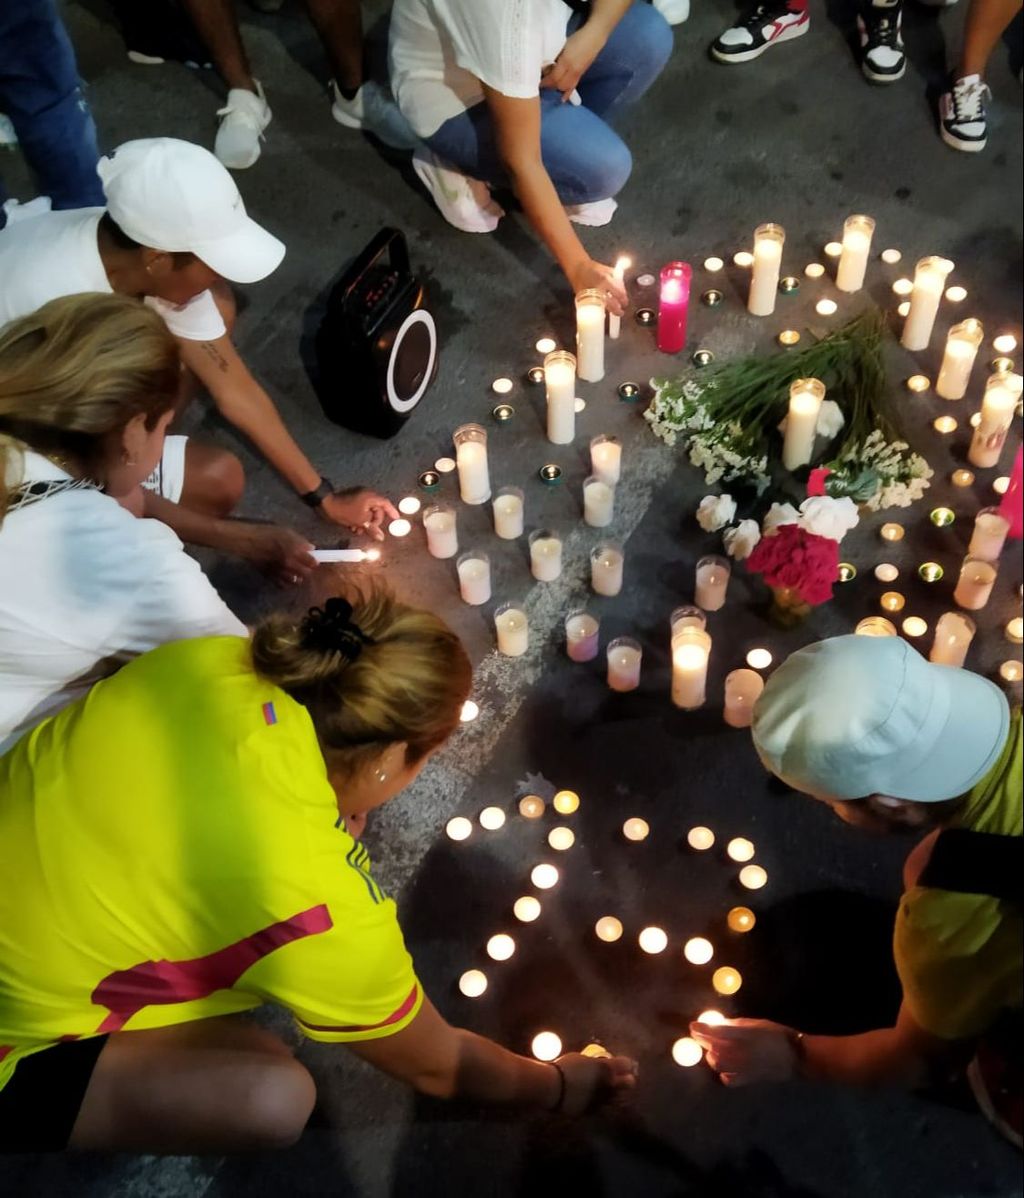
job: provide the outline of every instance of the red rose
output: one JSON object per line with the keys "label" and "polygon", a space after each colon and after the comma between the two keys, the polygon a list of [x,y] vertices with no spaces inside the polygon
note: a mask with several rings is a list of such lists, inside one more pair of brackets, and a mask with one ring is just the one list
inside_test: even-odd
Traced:
{"label": "red rose", "polygon": [[747,560],[747,568],[753,572],[762,574],[768,586],[788,588],[797,592],[805,602],[815,605],[825,602],[832,597],[832,584],[838,579],[838,543],[834,540],[809,533],[796,524],[781,525],[773,535],[762,538]]}

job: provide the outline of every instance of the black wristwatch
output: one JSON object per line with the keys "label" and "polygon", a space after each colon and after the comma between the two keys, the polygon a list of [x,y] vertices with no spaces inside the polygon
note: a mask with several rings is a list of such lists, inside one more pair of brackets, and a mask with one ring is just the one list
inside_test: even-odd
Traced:
{"label": "black wristwatch", "polygon": [[315,509],[323,503],[325,499],[329,497],[333,494],[335,489],[331,481],[326,478],[321,476],[318,486],[313,490],[304,494],[299,497],[302,502],[308,506]]}

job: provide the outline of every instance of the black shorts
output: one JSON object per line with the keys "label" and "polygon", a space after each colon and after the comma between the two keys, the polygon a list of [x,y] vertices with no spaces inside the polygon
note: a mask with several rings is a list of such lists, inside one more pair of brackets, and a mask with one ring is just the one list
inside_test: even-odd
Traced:
{"label": "black shorts", "polygon": [[0,1153],[61,1151],[66,1148],[98,1058],[107,1040],[107,1036],[93,1036],[85,1039],[58,1044],[27,1057],[19,1062],[10,1081],[0,1091]]}

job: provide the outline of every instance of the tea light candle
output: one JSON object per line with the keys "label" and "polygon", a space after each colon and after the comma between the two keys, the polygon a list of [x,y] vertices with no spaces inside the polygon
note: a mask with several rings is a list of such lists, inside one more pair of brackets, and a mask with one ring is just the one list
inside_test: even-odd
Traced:
{"label": "tea light candle", "polygon": [[957,585],[953,595],[954,602],[964,609],[973,611],[982,609],[987,603],[996,580],[997,570],[995,566],[987,561],[968,556],[964,560]]}
{"label": "tea light candle", "polygon": [[705,703],[707,670],[712,642],[710,635],[705,631],[695,627],[674,636],[672,644],[672,675],[671,698],[674,705],[684,710],[694,710]]}
{"label": "tea light candle", "polygon": [[742,987],[742,977],[739,971],[732,967],[724,966],[715,970],[712,976],[712,986],[719,995],[733,995]]}
{"label": "tea light candle", "polygon": [[580,610],[571,613],[565,620],[566,650],[570,660],[580,663],[593,660],[598,655],[599,645],[599,621],[587,612]]}
{"label": "tea light candle", "polygon": [[830,316],[836,313],[838,306],[835,300],[824,298],[818,301],[815,306],[815,310],[819,315],[826,316]]}
{"label": "tea light candle", "polygon": [[715,273],[722,270],[724,266],[724,262],[722,258],[717,256],[712,256],[705,259],[703,263],[704,269],[710,273]]}
{"label": "tea light candle", "polygon": [[1010,527],[1010,522],[996,506],[980,509],[976,517],[971,539],[967,551],[967,556],[990,562],[997,562],[1003,549]]}
{"label": "tea light candle", "polygon": [[683,1037],[678,1039],[673,1043],[671,1051],[672,1057],[676,1064],[682,1067],[692,1067],[700,1063],[703,1057],[703,1049],[697,1041],[690,1037]]}
{"label": "tea light candle", "polygon": [[426,535],[428,552],[434,557],[440,559],[447,559],[456,555],[458,548],[456,513],[448,504],[436,503],[423,508],[423,522]]}
{"label": "tea light candle", "polygon": [[905,597],[899,592],[890,591],[883,593],[880,599],[880,605],[886,612],[895,613],[901,611],[905,605]]}
{"label": "tea light candle", "polygon": [[742,250],[736,252],[733,256],[733,262],[737,267],[744,268],[750,268],[753,264],[755,256],[748,251]]}
{"label": "tea light candle", "polygon": [[695,937],[688,940],[684,945],[683,954],[687,961],[695,965],[703,965],[709,962],[714,954],[714,947],[710,941],[702,937]]}
{"label": "tea light candle", "polygon": [[698,560],[696,570],[695,600],[697,605],[704,610],[713,612],[721,609],[725,603],[727,590],[731,575],[731,568],[728,560],[720,556],[710,555]]}
{"label": "tea light candle", "polygon": [[461,976],[458,983],[459,989],[464,996],[471,998],[480,997],[486,991],[488,984],[486,976],[482,971],[474,969],[464,972]]}
{"label": "tea light candle", "polygon": [[937,620],[933,644],[929,654],[929,660],[934,663],[957,667],[963,666],[968,650],[976,632],[976,626],[973,620],[961,612],[946,612]]}
{"label": "tea light candle", "polygon": [[902,254],[900,250],[895,248],[887,248],[881,252],[880,257],[883,262],[887,264],[892,265],[899,263],[902,258]]}
{"label": "tea light candle", "polygon": [[580,805],[580,800],[578,794],[570,790],[561,790],[556,793],[552,801],[552,805],[559,814],[566,815],[575,813],[578,809]]}
{"label": "tea light candle", "polygon": [[554,1032],[546,1031],[537,1034],[533,1039],[531,1045],[531,1050],[535,1058],[541,1061],[548,1062],[555,1061],[562,1053],[562,1041]]}
{"label": "tea light candle", "polygon": [[[899,296],[908,296],[912,293],[914,285],[912,280],[905,278],[898,278],[892,284],[892,291]],[[910,301],[907,301],[907,313],[909,313],[910,307]]]}
{"label": "tea light candle", "polygon": [[605,317],[606,313],[604,292],[599,289],[586,289],[576,294],[576,344],[577,374],[580,379],[589,382],[599,382],[604,376]]}
{"label": "tea light candle", "polygon": [[899,577],[899,569],[894,564],[888,563],[882,563],[875,567],[874,574],[876,579],[882,582],[887,583],[894,581]]}
{"label": "tea light candle", "polygon": [[591,566],[591,587],[596,594],[607,597],[613,597],[619,594],[623,586],[624,553],[618,545],[608,542],[604,542],[594,547],[590,554]]}
{"label": "tea light candle", "polygon": [[877,637],[896,636],[897,632],[895,625],[885,617],[877,616],[871,616],[863,619],[856,625],[855,630],[856,635]]}
{"label": "tea light candle", "polygon": [[506,819],[505,813],[500,807],[490,806],[485,808],[480,812],[479,819],[480,824],[485,830],[494,831],[499,829],[504,826]]}
{"label": "tea light candle", "polygon": [[662,267],[660,274],[660,290],[658,316],[657,345],[660,352],[677,353],[685,347],[692,270],[689,263],[674,261]]}
{"label": "tea light candle", "polygon": [[826,389],[820,380],[809,378],[796,380],[791,384],[788,415],[784,437],[782,456],[785,469],[792,471],[810,462],[813,452],[819,415]]}
{"label": "tea light candle", "polygon": [[567,351],[559,350],[547,355],[544,360],[544,379],[546,386],[547,420],[547,435],[550,442],[557,444],[569,444],[574,440],[575,431],[576,357]]}
{"label": "tea light candle", "polygon": [[919,565],[917,572],[920,579],[929,584],[941,581],[944,575],[944,571],[942,566],[935,562],[924,562]]}
{"label": "tea light candle", "polygon": [[763,670],[769,668],[773,661],[773,657],[770,651],[765,648],[753,648],[747,654],[746,659],[747,665],[756,670]]}
{"label": "tea light candle", "polygon": [[615,487],[595,476],[589,476],[583,484],[584,520],[589,527],[603,528],[611,524],[614,513],[614,505]]}
{"label": "tea light candle", "polygon": [[645,840],[648,836],[650,832],[649,824],[643,819],[637,817],[633,817],[626,820],[622,827],[622,831],[624,838],[632,842],[639,842]]}
{"label": "tea light candle", "polygon": [[755,846],[749,839],[738,837],[729,841],[726,847],[726,854],[732,860],[739,863],[750,861],[755,853]]}
{"label": "tea light candle", "polygon": [[952,271],[954,264],[948,260],[937,256],[929,256],[919,261],[916,267],[911,296],[911,306],[902,331],[901,343],[907,350],[918,351],[926,349],[930,341],[934,324],[948,275]]}
{"label": "tea light candle", "polygon": [[646,953],[654,955],[663,952],[668,944],[668,936],[661,927],[649,926],[641,930],[638,937],[639,947]]}
{"label": "tea light candle", "polygon": [[[503,376],[494,379],[491,385],[492,391],[496,394],[502,395],[510,393],[514,387],[513,379]],[[555,348],[553,342],[551,348]]]}
{"label": "tea light candle", "polygon": [[531,873],[531,882],[537,888],[543,890],[551,889],[558,883],[559,877],[558,868],[545,862],[534,867]]}
{"label": "tea light candle", "polygon": [[1007,660],[1002,663],[999,668],[1000,677],[1006,682],[1015,683],[1020,682],[1024,677],[1024,665],[1020,661],[1012,660]]}
{"label": "tea light candle", "polygon": [[971,486],[975,480],[975,476],[973,472],[965,469],[958,469],[953,472],[951,476],[951,481],[953,485],[961,488]]}
{"label": "tea light candle", "polygon": [[974,434],[968,454],[968,460],[972,465],[983,468],[992,467],[998,463],[1015,410],[1024,388],[1024,377],[1012,372],[991,375],[987,381],[980,414],[981,418]]}
{"label": "tea light candle", "polygon": [[591,469],[592,476],[609,485],[614,486],[620,481],[622,448],[618,438],[605,434],[592,438],[590,445]]}
{"label": "tea light candle", "polygon": [[992,345],[996,352],[1003,355],[1007,355],[1012,354],[1017,347],[1017,338],[1012,334],[1000,334],[993,339]]}
{"label": "tea light candle", "polygon": [[607,684],[610,689],[617,692],[627,692],[638,688],[641,672],[642,650],[639,644],[631,638],[624,637],[613,640],[607,647]]}
{"label": "tea light candle", "polygon": [[[739,933],[749,932],[755,926],[756,920],[754,912],[747,907],[737,906],[729,911],[727,917],[727,925],[731,931]],[[702,1016],[700,1022],[707,1022],[706,1018]]]}
{"label": "tea light candle", "polygon": [[905,318],[909,314],[910,308],[910,300],[905,300],[897,305],[897,309],[896,310],[898,315]]}
{"label": "tea light candle", "polygon": [[457,467],[456,460],[450,457],[445,456],[437,459],[434,464],[434,469],[441,474],[448,474],[454,472]]}
{"label": "tea light candle", "polygon": [[548,834],[547,840],[550,847],[557,851],[566,851],[572,847],[575,842],[575,834],[569,827],[559,826],[552,829]]}
{"label": "tea light candle", "polygon": [[983,326],[977,319],[971,318],[951,327],[948,334],[942,363],[936,384],[936,394],[949,400],[961,400],[966,393],[971,373],[984,335]]}
{"label": "tea light candle", "polygon": [[726,677],[723,718],[728,725],[737,728],[749,727],[752,722],[753,707],[764,688],[764,681],[761,675],[750,669],[738,669],[730,672]]}
{"label": "tea light candle", "polygon": [[903,539],[905,535],[905,531],[903,526],[897,523],[890,522],[882,525],[879,531],[881,538],[890,542],[897,542]]}
{"label": "tea light candle", "polygon": [[507,486],[499,489],[492,506],[495,532],[499,538],[507,540],[515,539],[522,535],[524,528],[524,494],[519,488]]}
{"label": "tea light candle", "polygon": [[446,824],[446,833],[451,840],[460,841],[467,839],[471,834],[473,829],[470,820],[464,817],[454,817]]}
{"label": "tea light candle", "polygon": [[529,645],[529,628],[527,616],[523,610],[513,603],[504,603],[495,612],[495,621],[498,649],[501,654],[514,657],[525,654]]}
{"label": "tea light candle", "polygon": [[1010,476],[1000,476],[992,481],[992,490],[997,494],[1001,496],[1005,495],[1009,490],[1011,480]]}
{"label": "tea light candle", "polygon": [[1024,640],[1024,618],[1020,617],[1015,617],[1006,624],[1004,631],[1006,639],[1012,643],[1021,644]]}
{"label": "tea light candle", "polygon": [[954,285],[947,288],[945,292],[945,296],[946,300],[952,303],[960,303],[967,297],[968,293],[967,289],[959,285]]}
{"label": "tea light candle", "polygon": [[863,285],[875,226],[875,222],[871,217],[863,215],[854,215],[847,218],[844,224],[841,252],[836,278],[836,286],[841,291],[851,293],[860,290]]}
{"label": "tea light candle", "polygon": [[613,916],[605,916],[598,919],[595,924],[594,930],[597,937],[604,942],[609,943],[618,941],[623,936],[623,924],[619,919]]}
{"label": "tea light candle", "polygon": [[912,638],[916,638],[925,634],[928,630],[928,622],[919,616],[911,616],[904,619],[901,627],[904,635]]}
{"label": "tea light candle", "polygon": [[777,341],[782,345],[787,347],[797,344],[801,338],[799,331],[791,329],[787,329],[780,332],[777,337]]}
{"label": "tea light candle", "polygon": [[804,273],[806,277],[816,279],[822,277],[825,272],[825,268],[823,264],[817,262],[813,262],[806,265],[804,269]]}
{"label": "tea light candle", "polygon": [[516,918],[522,922],[534,922],[540,915],[542,910],[541,903],[533,896],[522,896],[516,900],[513,906],[513,912]]}
{"label": "tea light candle", "polygon": [[[621,255],[616,262],[613,271],[615,279],[620,282],[624,282],[626,272],[632,264],[631,259]],[[609,335],[611,339],[618,339],[620,335],[621,317],[609,313]]]}
{"label": "tea light candle", "polygon": [[930,380],[927,376],[920,374],[914,374],[907,378],[906,382],[906,386],[909,391],[916,393],[922,393],[928,390],[931,384]]}
{"label": "tea light candle", "polygon": [[535,579],[542,582],[552,582],[560,576],[562,568],[562,542],[556,533],[545,529],[539,529],[530,534],[529,541],[532,574]]}
{"label": "tea light candle", "polygon": [[954,417],[947,415],[941,415],[933,420],[933,428],[941,434],[947,435],[955,431],[958,426],[958,422]]}
{"label": "tea light candle", "polygon": [[755,228],[753,266],[748,302],[748,311],[758,317],[772,314],[775,307],[785,233],[781,225],[769,223]]}
{"label": "tea light candle", "polygon": [[518,806],[519,813],[525,818],[533,820],[543,816],[545,808],[545,803],[539,796],[533,795],[527,795],[520,799]]}
{"label": "tea light candle", "polygon": [[407,516],[418,514],[422,506],[421,500],[415,496],[406,496],[399,501],[398,508],[402,515]]}
{"label": "tea light candle", "polygon": [[471,722],[477,718],[480,712],[479,706],[474,700],[466,699],[463,704],[460,713],[460,722],[465,723]]}
{"label": "tea light candle", "polygon": [[474,550],[465,553],[458,558],[457,567],[461,598],[468,605],[478,606],[488,602],[491,597],[491,574],[489,560],[486,554]]}
{"label": "tea light candle", "polygon": [[712,830],[704,826],[695,826],[688,831],[687,836],[687,842],[691,848],[697,851],[705,851],[711,848],[715,842],[715,837]]}

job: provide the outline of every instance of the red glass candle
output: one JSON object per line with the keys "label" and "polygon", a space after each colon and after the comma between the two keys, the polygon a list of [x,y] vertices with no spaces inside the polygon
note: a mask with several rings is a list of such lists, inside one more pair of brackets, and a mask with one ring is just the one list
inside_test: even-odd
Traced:
{"label": "red glass candle", "polygon": [[667,353],[677,353],[685,347],[688,310],[692,269],[688,263],[677,261],[664,265],[660,273],[660,294],[658,318],[657,343],[658,349]]}
{"label": "red glass candle", "polygon": [[1022,461],[1022,447],[1018,447],[1010,477],[1010,483],[999,505],[999,514],[1010,522],[1008,537],[1018,539],[1024,537],[1024,479],[1022,475],[1024,468]]}

